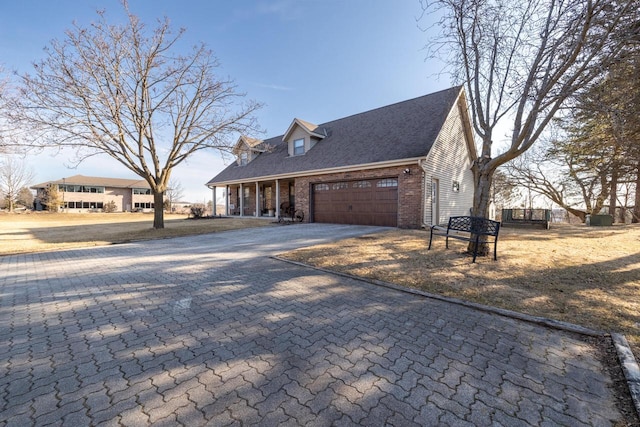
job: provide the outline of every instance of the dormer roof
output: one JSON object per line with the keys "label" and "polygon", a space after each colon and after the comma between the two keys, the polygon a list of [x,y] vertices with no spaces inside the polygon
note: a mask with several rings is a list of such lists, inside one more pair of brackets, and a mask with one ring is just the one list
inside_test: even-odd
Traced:
{"label": "dormer roof", "polygon": [[263,140],[242,135],[239,138],[232,151],[233,155],[238,155],[239,152],[249,149],[253,151],[260,152],[266,151],[260,146],[263,142]]}
{"label": "dormer roof", "polygon": [[295,117],[291,124],[283,136],[282,140],[287,141],[297,126],[299,127],[307,133],[312,136],[317,138],[322,139],[327,136],[326,134],[326,130],[312,123],[303,120]]}

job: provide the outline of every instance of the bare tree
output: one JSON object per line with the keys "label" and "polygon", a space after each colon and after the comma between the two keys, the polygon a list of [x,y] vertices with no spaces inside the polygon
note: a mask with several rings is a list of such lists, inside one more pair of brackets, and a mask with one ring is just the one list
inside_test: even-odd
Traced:
{"label": "bare tree", "polygon": [[32,191],[27,187],[22,187],[18,192],[17,201],[16,199],[17,204],[20,204],[25,207],[29,207],[29,208],[33,207],[34,195]]}
{"label": "bare tree", "polygon": [[502,209],[512,207],[522,196],[520,193],[517,183],[513,180],[506,173],[499,169],[495,172],[492,184],[492,199],[497,209]]}
{"label": "bare tree", "polygon": [[0,162],[0,191],[7,200],[8,208],[11,213],[14,209],[15,203],[18,201],[21,189],[29,185],[34,177],[34,172],[27,164],[24,159],[19,159],[14,156],[5,155]]}
{"label": "bare tree", "polygon": [[[465,85],[475,131],[479,137],[481,146],[479,159],[473,166],[475,189],[473,208],[473,215],[487,216],[490,199],[492,179],[497,168],[527,151],[543,133],[548,124],[572,95],[584,88],[601,75],[603,69],[615,60],[628,39],[624,33],[629,30],[628,22],[637,22],[638,0],[485,0],[422,0],[423,11],[440,14],[441,35],[429,42],[430,55],[444,55],[451,66],[452,77]],[[505,124],[509,126],[506,146],[495,156],[496,129]]]}
{"label": "bare tree", "polygon": [[217,60],[203,44],[185,53],[176,52],[184,30],[173,33],[166,18],[150,31],[136,16],[129,12],[127,2],[122,1],[128,18],[125,25],[109,25],[103,12],[98,12],[98,20],[89,27],[73,26],[62,41],[53,41],[44,60],[34,65],[33,73],[21,76],[12,118],[23,126],[29,126],[30,143],[58,147],[70,147],[77,150],[77,163],[97,154],[107,154],[148,182],[154,195],[155,212],[153,228],[164,228],[163,195],[167,189],[173,168],[198,151],[207,149],[230,150],[239,133],[247,133],[256,128],[252,114],[261,106],[254,102],[241,102],[245,94],[239,93],[231,80],[218,78],[214,72],[219,65]]}
{"label": "bare tree", "polygon": [[6,117],[6,110],[5,104],[8,96],[7,85],[7,79],[4,73],[4,69],[0,65],[0,154],[7,153],[8,127]]}
{"label": "bare tree", "polygon": [[[594,158],[593,161],[585,163],[579,159],[582,153],[577,153],[569,149],[570,145],[566,144],[566,150],[561,150],[562,144],[557,144],[551,148],[547,147],[532,150],[506,164],[505,168],[512,182],[537,194],[543,195],[584,222],[587,214],[599,213],[606,201],[610,191],[609,178],[609,169],[606,163]],[[605,154],[600,158],[606,158]]]}
{"label": "bare tree", "polygon": [[184,197],[184,190],[180,182],[174,179],[171,179],[165,193],[167,202],[168,202],[169,211],[173,212],[173,204],[180,200],[180,199]]}

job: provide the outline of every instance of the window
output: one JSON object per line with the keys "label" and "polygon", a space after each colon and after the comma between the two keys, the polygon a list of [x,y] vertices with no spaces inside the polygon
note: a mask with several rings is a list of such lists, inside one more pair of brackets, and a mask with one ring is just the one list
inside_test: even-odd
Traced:
{"label": "window", "polygon": [[289,200],[290,206],[295,206],[295,184],[294,182],[290,182],[289,185]]}
{"label": "window", "polygon": [[105,188],[103,187],[91,186],[71,185],[58,185],[59,191],[66,192],[92,193],[105,193]]}
{"label": "window", "polygon": [[293,154],[296,155],[300,155],[304,154],[304,138],[300,138],[302,139],[298,139],[294,140],[293,145]]}
{"label": "window", "polygon": [[399,180],[390,178],[388,179],[383,179],[378,181],[376,186],[380,188],[385,187],[397,187],[398,185],[398,181]]}
{"label": "window", "polygon": [[133,194],[138,195],[151,195],[151,189],[137,188],[133,188]]}
{"label": "window", "polygon": [[149,202],[138,202],[134,203],[134,208],[139,209],[149,209],[154,207],[154,204]]}
{"label": "window", "polygon": [[316,184],[315,186],[315,190],[318,191],[328,191],[329,189],[329,185],[327,184]]}
{"label": "window", "polygon": [[244,187],[243,188],[244,192],[243,197],[243,206],[245,210],[246,213],[250,207],[250,196],[251,194],[250,187],[246,186]]}
{"label": "window", "polygon": [[240,165],[242,166],[247,164],[248,162],[248,153],[246,152],[242,152],[240,155]]}
{"label": "window", "polygon": [[332,186],[333,190],[348,189],[349,187],[348,183],[346,182],[338,182],[333,184]]}
{"label": "window", "polygon": [[369,188],[371,187],[371,183],[368,181],[357,181],[353,183],[353,188]]}

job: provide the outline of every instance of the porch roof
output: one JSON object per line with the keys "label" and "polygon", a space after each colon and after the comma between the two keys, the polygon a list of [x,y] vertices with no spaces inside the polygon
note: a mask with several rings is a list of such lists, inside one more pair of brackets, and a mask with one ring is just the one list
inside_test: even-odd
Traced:
{"label": "porch roof", "polygon": [[353,168],[358,166],[421,158],[426,157],[462,90],[460,86],[318,125],[328,134],[304,155],[288,156],[288,144],[283,141],[283,135],[264,140],[263,144],[269,148],[244,166],[234,162],[207,183],[208,186],[239,182],[244,180],[251,181],[265,177],[304,175],[309,172],[330,169]]}

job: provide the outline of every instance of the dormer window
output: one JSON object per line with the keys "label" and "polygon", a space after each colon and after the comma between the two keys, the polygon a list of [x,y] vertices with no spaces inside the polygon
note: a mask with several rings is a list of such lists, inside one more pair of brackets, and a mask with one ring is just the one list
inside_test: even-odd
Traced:
{"label": "dormer window", "polygon": [[304,138],[302,138],[294,140],[293,145],[293,154],[296,155],[301,155],[305,153],[304,146],[304,142],[305,142]]}
{"label": "dormer window", "polygon": [[288,154],[290,157],[303,155],[311,151],[318,142],[327,136],[327,130],[316,125],[297,118],[295,118],[284,135],[282,140],[287,143],[288,149]]}
{"label": "dormer window", "polygon": [[245,136],[241,136],[231,152],[236,156],[236,163],[240,166],[245,166],[254,159],[261,153],[265,151],[265,147],[262,140],[252,138]]}

